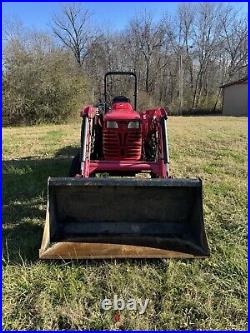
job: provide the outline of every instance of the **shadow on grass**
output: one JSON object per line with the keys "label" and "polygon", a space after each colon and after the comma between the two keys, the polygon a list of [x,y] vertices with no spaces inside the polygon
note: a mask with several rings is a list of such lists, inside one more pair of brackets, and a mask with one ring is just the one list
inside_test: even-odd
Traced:
{"label": "shadow on grass", "polygon": [[73,158],[78,152],[79,154],[79,151],[80,147],[78,146],[68,146],[64,147],[60,149],[55,153],[55,157],[58,158],[58,157],[63,158]]}
{"label": "shadow on grass", "polygon": [[41,241],[46,212],[47,180],[49,176],[54,177],[58,177],[67,175],[70,163],[70,159],[36,159],[26,158],[24,159],[3,161],[3,216],[3,252],[4,262],[12,263],[33,262],[37,260]]}
{"label": "shadow on grass", "polygon": [[42,234],[42,225],[29,222],[24,222],[11,226],[5,226],[2,233],[3,237],[3,246],[2,244],[3,252],[3,263],[12,264],[20,264],[24,262],[28,264],[37,261],[38,257],[38,251],[40,247],[41,240]]}

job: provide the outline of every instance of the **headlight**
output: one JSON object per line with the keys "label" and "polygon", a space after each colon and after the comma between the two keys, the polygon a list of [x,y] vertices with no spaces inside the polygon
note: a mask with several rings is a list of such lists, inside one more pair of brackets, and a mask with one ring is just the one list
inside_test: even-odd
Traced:
{"label": "headlight", "polygon": [[133,129],[131,128],[135,129],[138,129],[140,125],[140,122],[138,121],[130,121],[128,124],[128,128]]}
{"label": "headlight", "polygon": [[115,121],[107,121],[107,128],[118,128],[118,123]]}

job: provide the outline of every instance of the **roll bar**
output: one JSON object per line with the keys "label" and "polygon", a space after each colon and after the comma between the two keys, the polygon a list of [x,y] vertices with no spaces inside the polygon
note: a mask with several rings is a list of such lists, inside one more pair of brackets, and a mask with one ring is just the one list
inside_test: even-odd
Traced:
{"label": "roll bar", "polygon": [[122,75],[133,76],[134,78],[134,108],[136,111],[137,105],[137,78],[136,73],[127,71],[110,71],[105,74],[104,81],[104,93],[105,107],[105,111],[107,111],[106,106],[107,108],[107,77],[113,75]]}

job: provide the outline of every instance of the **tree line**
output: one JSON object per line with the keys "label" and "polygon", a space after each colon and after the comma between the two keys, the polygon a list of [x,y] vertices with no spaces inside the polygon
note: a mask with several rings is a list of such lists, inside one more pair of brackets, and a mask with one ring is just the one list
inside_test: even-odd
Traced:
{"label": "tree line", "polygon": [[[138,77],[138,101],[139,109],[155,106],[168,106],[173,113],[182,114],[202,109],[211,112],[221,108],[220,86],[226,82],[239,79],[247,75],[248,57],[248,34],[247,17],[228,4],[203,2],[205,3],[180,3],[176,14],[171,17],[166,11],[157,22],[151,13],[144,11],[134,16],[123,30],[118,32],[109,31],[103,27],[94,27],[90,20],[95,17],[79,3],[72,3],[62,8],[61,12],[51,18],[51,33],[29,31],[16,22],[5,25],[3,56],[3,112],[4,122],[8,124],[50,122],[63,122],[75,117],[83,103],[94,103],[103,97],[103,79],[105,72],[120,70],[136,72]],[[118,94],[132,95],[132,85],[130,79],[111,79],[108,87],[112,95]]]}

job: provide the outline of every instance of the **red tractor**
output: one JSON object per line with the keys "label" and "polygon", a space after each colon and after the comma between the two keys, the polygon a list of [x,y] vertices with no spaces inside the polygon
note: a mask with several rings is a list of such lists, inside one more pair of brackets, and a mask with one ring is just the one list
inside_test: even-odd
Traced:
{"label": "red tractor", "polygon": [[[169,175],[169,162],[167,124],[167,111],[161,107],[137,112],[137,83],[136,74],[131,72],[107,72],[104,81],[104,104],[100,103],[96,106],[86,106],[81,112],[82,119],[80,152],[73,160],[69,178],[50,178],[48,182],[48,206],[46,223],[39,257],[45,259],[102,258],[145,257],[149,258],[162,257],[204,257],[209,254],[203,220],[202,193],[202,184],[200,179],[172,179]],[[112,102],[108,105],[107,78],[114,75],[134,77],[134,99],[132,107],[130,99],[124,96],[112,96]],[[103,172],[110,177],[102,177]],[[142,176],[137,178],[137,173]]]}
{"label": "red tractor", "polygon": [[[93,176],[97,173],[108,173],[112,176],[134,176],[138,173],[145,172],[149,172],[152,178],[168,178],[168,167],[169,161],[168,152],[167,129],[167,110],[160,108],[150,109],[140,113],[136,112],[137,86],[135,73],[125,72],[108,72],[105,76],[105,104],[98,107],[88,106],[81,111],[82,122],[81,141],[81,153],[77,155],[73,161],[69,176],[79,175],[83,177]],[[131,104],[129,98],[122,96],[115,96],[110,106],[107,103],[107,78],[112,75],[128,75],[134,77],[134,108]]]}

